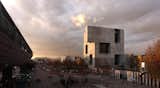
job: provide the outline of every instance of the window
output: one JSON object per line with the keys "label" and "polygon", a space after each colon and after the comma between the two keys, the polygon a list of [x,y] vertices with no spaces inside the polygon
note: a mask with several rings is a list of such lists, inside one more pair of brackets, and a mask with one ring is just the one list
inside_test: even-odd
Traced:
{"label": "window", "polygon": [[108,54],[110,51],[110,43],[100,43],[100,53],[103,54]]}
{"label": "window", "polygon": [[120,41],[120,30],[119,29],[115,29],[115,43],[119,43]]}
{"label": "window", "polygon": [[88,56],[90,57],[89,64],[92,65],[93,61],[93,56],[92,55]]}
{"label": "window", "polygon": [[87,55],[88,51],[88,45],[86,45],[85,48],[85,52]]}
{"label": "window", "polygon": [[119,65],[120,63],[120,55],[115,55],[115,65]]}

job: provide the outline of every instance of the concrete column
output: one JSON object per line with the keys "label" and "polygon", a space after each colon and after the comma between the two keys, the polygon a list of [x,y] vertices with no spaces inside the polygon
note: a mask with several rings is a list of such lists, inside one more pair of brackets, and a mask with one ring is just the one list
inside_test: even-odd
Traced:
{"label": "concrete column", "polygon": [[155,88],[159,88],[159,79],[157,77],[156,85],[157,83],[157,87]]}
{"label": "concrete column", "polygon": [[144,77],[144,85],[148,84],[145,82],[147,82],[146,78],[147,80],[147,74],[145,74]]}
{"label": "concrete column", "polygon": [[147,74],[147,86],[149,86],[149,74]]}
{"label": "concrete column", "polygon": [[149,77],[147,73],[146,75],[146,84],[148,87],[149,83]]}
{"label": "concrete column", "polygon": [[151,88],[151,78],[149,74],[149,85]]}
{"label": "concrete column", "polygon": [[140,84],[139,79],[139,72],[137,72],[137,83]]}
{"label": "concrete column", "polygon": [[142,78],[142,84],[145,84],[145,75],[143,75]]}
{"label": "concrete column", "polygon": [[138,78],[139,80],[139,76],[137,71],[136,75],[137,77],[137,85],[139,83]]}
{"label": "concrete column", "polygon": [[153,84],[152,87],[155,88],[155,78],[151,79],[153,80]]}
{"label": "concrete column", "polygon": [[160,88],[160,80],[158,78],[157,81],[157,88]]}

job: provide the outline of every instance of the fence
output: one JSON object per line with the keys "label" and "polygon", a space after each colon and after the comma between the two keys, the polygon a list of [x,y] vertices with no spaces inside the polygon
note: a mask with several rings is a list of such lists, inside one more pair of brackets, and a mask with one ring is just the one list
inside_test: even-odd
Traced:
{"label": "fence", "polygon": [[139,72],[132,71],[120,70],[116,70],[114,71],[115,79],[122,79],[132,82],[143,85],[145,85],[152,88],[160,88],[160,79],[151,77],[152,76],[147,73],[143,74],[143,75]]}

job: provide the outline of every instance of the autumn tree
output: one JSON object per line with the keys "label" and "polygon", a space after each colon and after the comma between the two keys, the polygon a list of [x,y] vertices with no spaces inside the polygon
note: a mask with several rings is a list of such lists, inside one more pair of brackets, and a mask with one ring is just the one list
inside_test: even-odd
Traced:
{"label": "autumn tree", "polygon": [[140,67],[140,62],[138,57],[133,55],[129,55],[128,58],[129,58],[128,61],[129,67],[131,70],[135,70],[138,71]]}
{"label": "autumn tree", "polygon": [[53,67],[57,68],[62,66],[62,64],[60,60],[56,60],[52,62]]}
{"label": "autumn tree", "polygon": [[79,69],[84,69],[88,68],[88,66],[84,59],[80,58],[78,59],[76,59],[75,62]]}
{"label": "autumn tree", "polygon": [[148,71],[151,75],[152,77],[156,77],[160,78],[160,69],[159,71],[160,65],[160,40],[159,40],[152,45],[153,46],[148,47],[147,51],[146,49],[146,54],[144,58],[144,59],[146,63],[146,67]]}
{"label": "autumn tree", "polygon": [[75,67],[76,63],[73,63],[75,62],[69,59],[65,59],[63,62],[64,69],[71,70],[69,69],[74,69],[76,66]]}

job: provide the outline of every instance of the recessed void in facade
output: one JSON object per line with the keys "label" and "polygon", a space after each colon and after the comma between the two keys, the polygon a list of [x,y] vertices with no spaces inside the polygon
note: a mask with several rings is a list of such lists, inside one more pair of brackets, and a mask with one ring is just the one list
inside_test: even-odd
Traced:
{"label": "recessed void in facade", "polygon": [[115,65],[119,65],[120,63],[120,55],[115,55]]}
{"label": "recessed void in facade", "polygon": [[115,29],[115,43],[119,43],[120,41],[120,30],[119,29]]}
{"label": "recessed void in facade", "polygon": [[89,56],[90,58],[89,62],[92,66],[93,62],[93,56],[92,55]]}
{"label": "recessed void in facade", "polygon": [[85,48],[85,52],[87,55],[88,51],[88,45],[86,45]]}
{"label": "recessed void in facade", "polygon": [[100,54],[106,54],[110,53],[110,43],[100,43],[99,47],[100,45],[99,49],[100,51],[99,50]]}

